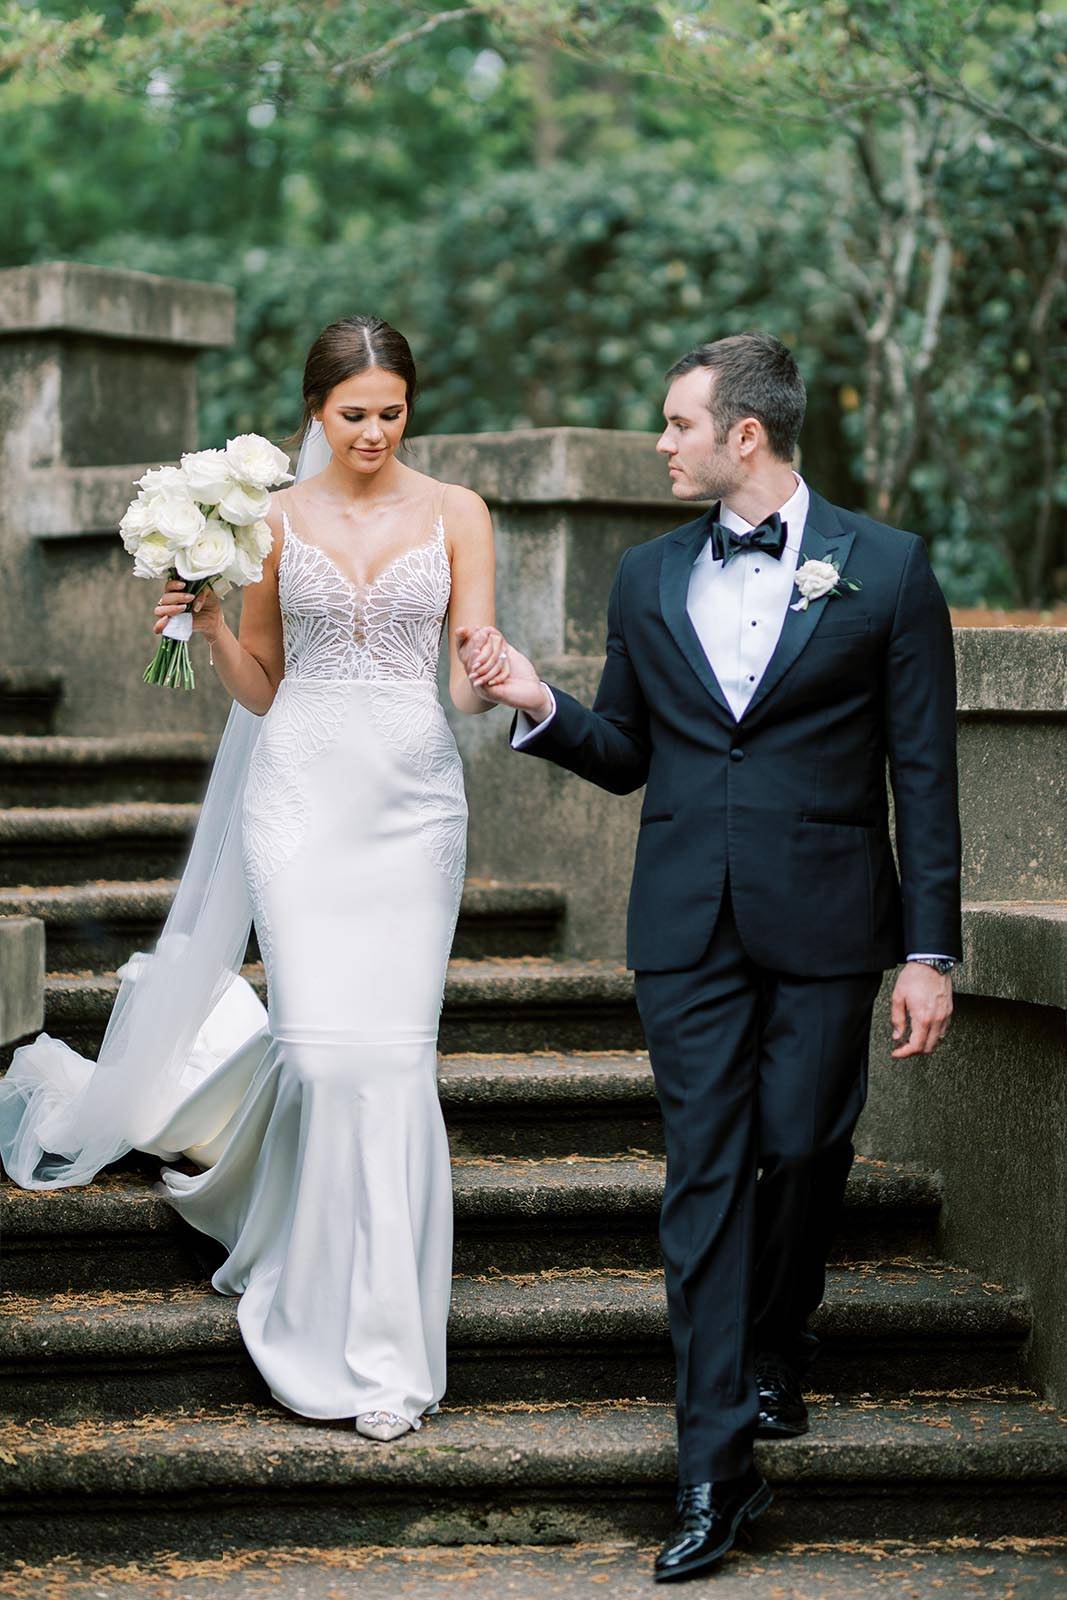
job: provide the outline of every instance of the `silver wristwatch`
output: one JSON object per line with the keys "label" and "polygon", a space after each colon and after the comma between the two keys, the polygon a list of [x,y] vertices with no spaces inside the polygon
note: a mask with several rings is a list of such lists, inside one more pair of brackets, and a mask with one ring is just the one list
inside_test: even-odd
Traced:
{"label": "silver wristwatch", "polygon": [[950,975],[959,962],[953,958],[943,958],[919,956],[912,958],[912,964],[921,964],[929,966],[936,970],[941,975]]}

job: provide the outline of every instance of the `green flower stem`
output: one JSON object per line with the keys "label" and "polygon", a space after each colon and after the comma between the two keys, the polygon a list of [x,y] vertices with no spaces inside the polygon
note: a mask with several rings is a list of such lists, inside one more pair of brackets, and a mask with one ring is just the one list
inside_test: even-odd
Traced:
{"label": "green flower stem", "polygon": [[[155,655],[145,671],[143,681],[148,684],[171,688],[179,688],[187,691],[195,688],[195,677],[187,641],[161,636]],[[195,597],[211,580],[206,578],[187,582],[186,586],[190,594]],[[172,568],[169,577],[174,577],[176,572]]]}

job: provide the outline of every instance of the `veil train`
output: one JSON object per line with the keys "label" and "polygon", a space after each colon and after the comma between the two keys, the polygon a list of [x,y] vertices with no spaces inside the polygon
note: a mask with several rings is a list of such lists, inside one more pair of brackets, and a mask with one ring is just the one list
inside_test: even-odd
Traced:
{"label": "veil train", "polygon": [[[22,1188],[48,1189],[89,1183],[101,1168],[135,1148],[172,1160],[184,1152],[159,1144],[176,1112],[230,1055],[266,1030],[266,1011],[240,973],[253,918],[243,866],[242,808],[250,763],[263,720],[234,702],[222,736],[186,866],[155,951],[135,954],[120,971],[120,986],[96,1062],[46,1033],[17,1050],[0,1087],[0,1159],[9,1176]],[[294,482],[316,474],[328,463],[331,454],[320,424],[312,423],[302,442]],[[202,1164],[218,1128],[208,1125],[188,1144]],[[202,1098],[206,1114],[216,1101],[209,1095]]]}

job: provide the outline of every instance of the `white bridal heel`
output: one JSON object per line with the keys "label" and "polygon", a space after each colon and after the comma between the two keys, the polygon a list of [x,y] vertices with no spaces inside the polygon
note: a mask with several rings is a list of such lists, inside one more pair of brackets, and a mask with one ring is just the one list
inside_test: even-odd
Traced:
{"label": "white bridal heel", "polygon": [[363,1436],[384,1442],[391,1441],[412,1429],[412,1424],[397,1414],[382,1410],[378,1410],[358,1415],[355,1420],[356,1431]]}

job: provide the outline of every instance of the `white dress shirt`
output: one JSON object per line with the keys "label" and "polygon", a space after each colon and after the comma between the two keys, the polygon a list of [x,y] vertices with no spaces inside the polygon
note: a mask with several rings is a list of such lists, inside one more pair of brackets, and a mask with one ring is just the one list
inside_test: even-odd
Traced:
{"label": "white dress shirt", "polygon": [[[689,581],[687,610],[703,650],[710,663],[734,717],[740,720],[768,665],[782,630],[788,606],[795,597],[794,578],[810,497],[806,484],[797,475],[794,492],[778,511],[788,533],[780,560],[761,552],[735,554],[728,564],[714,556],[710,538],[694,562]],[[742,537],[755,526],[724,505],[718,515],[723,525]]]}
{"label": "white dress shirt", "polygon": [[[794,492],[777,511],[786,528],[786,542],[779,560],[762,552],[735,554],[728,564],[714,556],[710,538],[696,559],[691,572],[686,607],[703,650],[735,718],[740,721],[770,661],[782,631],[788,607],[795,597],[794,580],[810,500],[809,489],[796,473]],[[512,746],[518,750],[550,723],[555,713],[555,700],[546,684],[553,706],[547,717],[535,724],[524,711],[518,711]],[[750,533],[754,526],[725,505],[719,508],[719,521],[740,536]]]}

